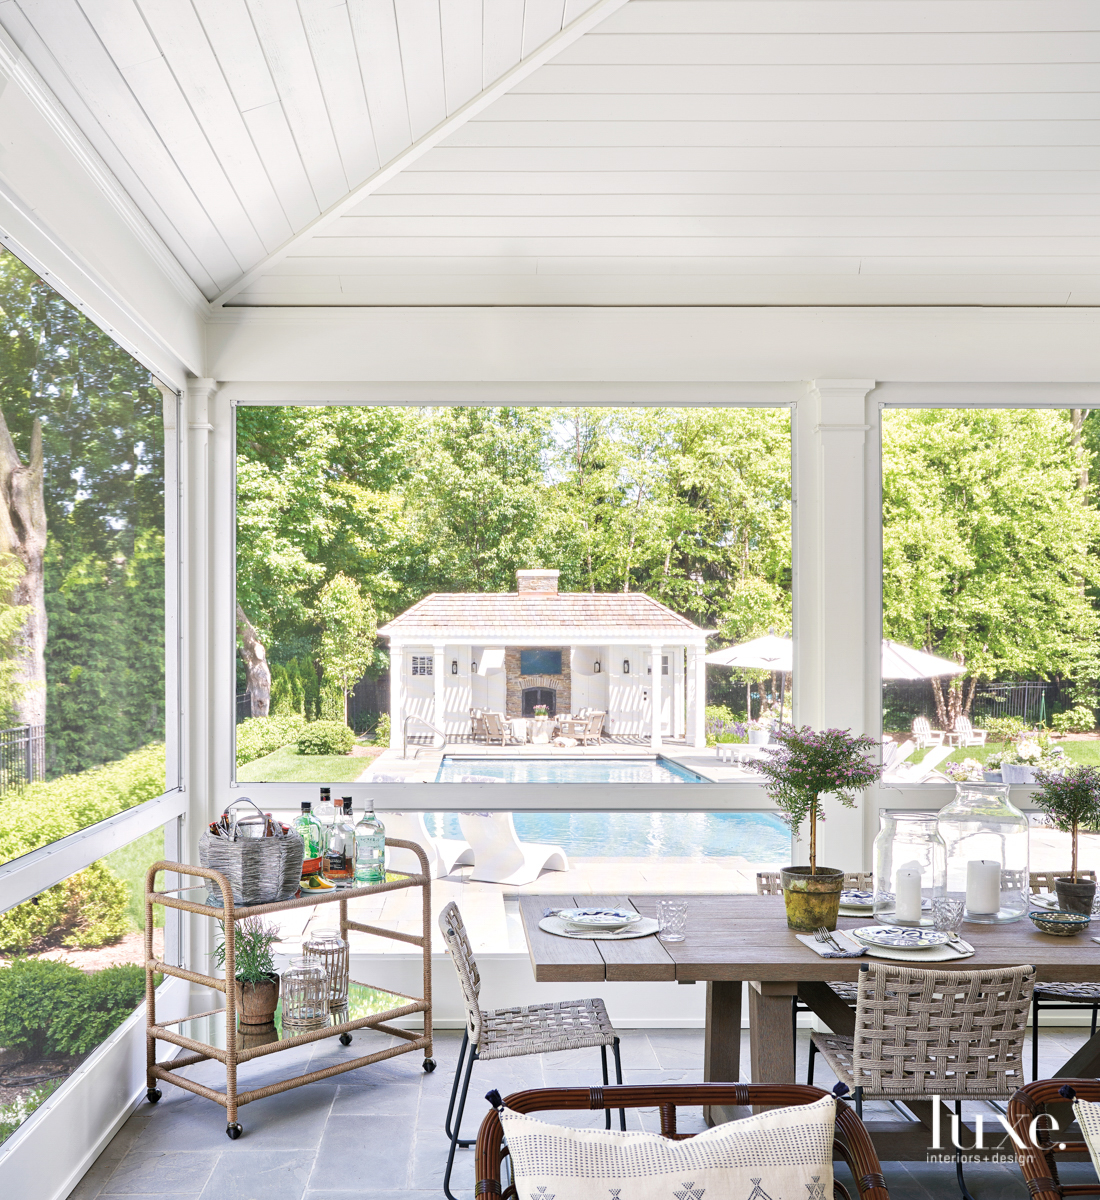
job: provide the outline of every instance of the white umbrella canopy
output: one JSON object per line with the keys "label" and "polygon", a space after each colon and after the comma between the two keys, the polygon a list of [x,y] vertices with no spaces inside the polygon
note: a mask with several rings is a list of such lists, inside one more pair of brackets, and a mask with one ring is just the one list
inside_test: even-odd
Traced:
{"label": "white umbrella canopy", "polygon": [[[791,672],[793,668],[793,642],[788,638],[770,634],[762,637],[708,654],[705,661],[710,664],[736,668]],[[959,675],[966,669],[963,665],[884,638],[882,645],[882,678],[887,679],[919,679]]]}

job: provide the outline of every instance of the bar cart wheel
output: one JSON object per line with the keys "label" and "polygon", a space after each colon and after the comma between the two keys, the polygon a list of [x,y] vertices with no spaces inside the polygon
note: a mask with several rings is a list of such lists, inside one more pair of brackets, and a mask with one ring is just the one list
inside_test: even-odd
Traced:
{"label": "bar cart wheel", "polygon": [[352,1035],[347,1032],[340,1035],[339,1040],[342,1045],[347,1046],[351,1044],[352,1040]]}
{"label": "bar cart wheel", "polygon": [[423,1063],[423,1070],[427,1073],[433,1072],[436,1068],[436,1061],[432,1058],[426,1058]]}
{"label": "bar cart wheel", "polygon": [[147,1099],[150,1104],[155,1104],[162,1098],[162,1093],[160,1089],[156,1088],[147,1088]]}
{"label": "bar cart wheel", "polygon": [[239,1138],[243,1131],[241,1124],[235,1122],[233,1123],[228,1123],[226,1129],[227,1135],[231,1140],[235,1140]]}

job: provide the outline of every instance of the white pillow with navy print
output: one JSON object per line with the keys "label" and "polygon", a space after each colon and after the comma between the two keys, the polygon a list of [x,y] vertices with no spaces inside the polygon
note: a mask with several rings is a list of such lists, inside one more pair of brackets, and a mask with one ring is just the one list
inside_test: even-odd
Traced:
{"label": "white pillow with navy print", "polygon": [[578,1129],[555,1125],[504,1108],[501,1115],[519,1200],[829,1200],[833,1194],[832,1158],[836,1103],[831,1095],[813,1103],[768,1112],[716,1126],[692,1138],[677,1142],[653,1133]]}
{"label": "white pillow with navy print", "polygon": [[1090,1154],[1095,1171],[1100,1175],[1100,1102],[1091,1102],[1078,1100],[1073,1103],[1073,1111],[1080,1127]]}

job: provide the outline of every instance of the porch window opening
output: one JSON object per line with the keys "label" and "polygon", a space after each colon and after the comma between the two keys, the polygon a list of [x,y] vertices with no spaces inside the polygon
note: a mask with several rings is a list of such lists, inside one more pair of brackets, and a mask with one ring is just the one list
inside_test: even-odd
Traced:
{"label": "porch window opening", "polygon": [[[886,786],[940,786],[969,781],[1031,786],[1038,771],[1100,761],[1096,715],[1100,702],[1100,557],[1100,512],[1096,459],[1100,443],[1100,413],[1082,409],[885,409],[882,414],[883,592],[882,702]],[[1067,868],[1068,857],[1033,839],[1042,860],[1031,864],[1034,870]]]}
{"label": "porch window opening", "polygon": [[[464,783],[518,779],[520,760],[539,760],[539,780],[562,783],[618,778],[618,763],[638,782],[701,785],[761,782],[751,764],[791,701],[790,664],[727,655],[773,631],[785,638],[791,629],[791,438],[789,409],[713,407],[681,408],[299,407],[236,404],[237,782]],[[355,739],[351,747],[302,739],[319,753],[299,752],[301,732],[318,719],[347,724]],[[484,766],[487,759],[507,764],[501,774]]]}

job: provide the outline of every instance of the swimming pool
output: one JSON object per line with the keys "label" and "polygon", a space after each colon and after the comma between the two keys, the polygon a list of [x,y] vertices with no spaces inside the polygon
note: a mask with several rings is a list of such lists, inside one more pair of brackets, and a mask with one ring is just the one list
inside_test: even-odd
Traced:
{"label": "swimming pool", "polygon": [[[779,817],[770,813],[709,813],[687,812],[640,813],[606,812],[516,812],[513,817],[520,839],[561,845],[571,857],[641,858],[678,857],[740,857],[753,864],[785,864],[791,860],[790,832]],[[436,836],[462,838],[457,813],[430,813],[425,815],[429,830]]]}
{"label": "swimming pool", "polygon": [[700,775],[663,756],[640,758],[578,758],[574,759],[521,757],[473,757],[446,755],[442,758],[435,782],[472,782],[493,781],[515,783],[696,783],[710,782]]}

